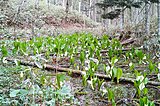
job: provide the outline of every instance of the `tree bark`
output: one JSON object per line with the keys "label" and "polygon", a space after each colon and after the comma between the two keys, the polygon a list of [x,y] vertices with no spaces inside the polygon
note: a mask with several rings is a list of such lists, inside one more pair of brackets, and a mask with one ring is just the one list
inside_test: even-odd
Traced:
{"label": "tree bark", "polygon": [[96,6],[95,5],[97,1],[95,0],[93,0],[94,9],[93,10],[93,18],[95,22],[97,21],[96,19],[97,13],[96,15],[97,11]]}
{"label": "tree bark", "polygon": [[121,15],[120,28],[122,32],[124,29],[124,11],[122,11]]}
{"label": "tree bark", "polygon": [[133,8],[129,9],[129,14],[130,26],[132,26],[132,13],[133,13],[132,9]]}
{"label": "tree bark", "polygon": [[[158,17],[157,15],[158,19],[158,36],[160,36],[160,4],[159,2],[157,5],[157,9]],[[160,2],[160,0],[158,1]]]}
{"label": "tree bark", "polygon": [[79,7],[78,10],[80,14],[81,12],[81,0],[79,2]]}
{"label": "tree bark", "polygon": [[145,3],[145,32],[148,36],[150,33],[150,22],[149,9],[149,4],[147,3]]}
{"label": "tree bark", "polygon": [[65,0],[62,0],[62,7],[65,8],[65,4],[66,6]]}
{"label": "tree bark", "polygon": [[88,15],[91,19],[91,12],[92,0],[89,0],[89,10]]}

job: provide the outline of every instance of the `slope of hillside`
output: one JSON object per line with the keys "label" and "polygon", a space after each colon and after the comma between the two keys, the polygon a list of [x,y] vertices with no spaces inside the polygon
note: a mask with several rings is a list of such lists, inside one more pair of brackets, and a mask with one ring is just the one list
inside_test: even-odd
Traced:
{"label": "slope of hillside", "polygon": [[7,25],[8,26],[16,26],[22,28],[34,26],[34,27],[41,28],[49,25],[50,26],[60,27],[64,28],[73,27],[94,27],[99,25],[99,23],[97,23],[92,20],[85,15],[78,12],[79,11],[74,10],[70,10],[68,14],[66,14],[65,10],[66,9],[61,6],[58,6],[51,4],[48,6],[44,1],[40,1],[38,7],[33,2],[32,0],[22,2],[13,0],[4,3],[4,1],[2,2],[3,6],[1,6],[1,11],[2,9],[4,10],[0,12],[2,13],[0,18],[2,23],[3,23],[3,26]]}

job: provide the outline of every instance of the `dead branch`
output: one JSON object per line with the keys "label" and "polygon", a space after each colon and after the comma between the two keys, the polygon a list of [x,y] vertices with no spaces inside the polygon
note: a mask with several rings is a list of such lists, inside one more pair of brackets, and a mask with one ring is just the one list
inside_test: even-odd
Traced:
{"label": "dead branch", "polygon": [[126,45],[134,43],[135,39],[131,38],[126,40],[125,40],[121,42],[121,45]]}
{"label": "dead branch", "polygon": [[[43,65],[44,69],[49,70],[55,70],[63,72],[69,72],[74,74],[83,75],[84,75],[83,71],[79,70],[76,70],[68,68],[58,67],[57,65],[57,67],[47,64],[45,64]],[[121,82],[119,83],[124,83],[125,82],[129,83],[134,84],[135,79],[131,78],[129,78],[121,77],[119,81]],[[19,60],[20,64],[23,65],[35,67],[37,67],[37,65],[33,62],[27,61]],[[97,76],[99,78],[111,81],[111,78],[109,76],[101,74],[95,74],[95,76]],[[148,84],[146,85],[159,86],[160,86],[160,82],[148,81]],[[5,60],[12,62],[14,62],[15,59],[8,58]]]}

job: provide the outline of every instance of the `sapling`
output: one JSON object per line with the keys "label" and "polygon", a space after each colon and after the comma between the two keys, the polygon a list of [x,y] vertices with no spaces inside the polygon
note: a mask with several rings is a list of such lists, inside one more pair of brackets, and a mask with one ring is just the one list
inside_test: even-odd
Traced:
{"label": "sapling", "polygon": [[148,91],[145,87],[145,86],[148,82],[148,78],[144,76],[139,74],[140,73],[136,72],[137,76],[136,74],[136,80],[134,81],[134,85],[136,89],[137,93],[136,94],[139,98],[141,95],[142,90],[143,91],[145,95],[146,95]]}

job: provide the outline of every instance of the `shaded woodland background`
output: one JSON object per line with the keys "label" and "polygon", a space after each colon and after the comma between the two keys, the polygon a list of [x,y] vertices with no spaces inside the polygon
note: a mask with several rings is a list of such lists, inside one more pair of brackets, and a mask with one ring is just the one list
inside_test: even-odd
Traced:
{"label": "shaded woodland background", "polygon": [[0,0],[0,83],[0,105],[21,106],[21,105],[30,106],[61,106],[65,105],[72,106],[89,106],[124,106],[128,105],[137,106],[160,106],[160,21],[160,0]]}

